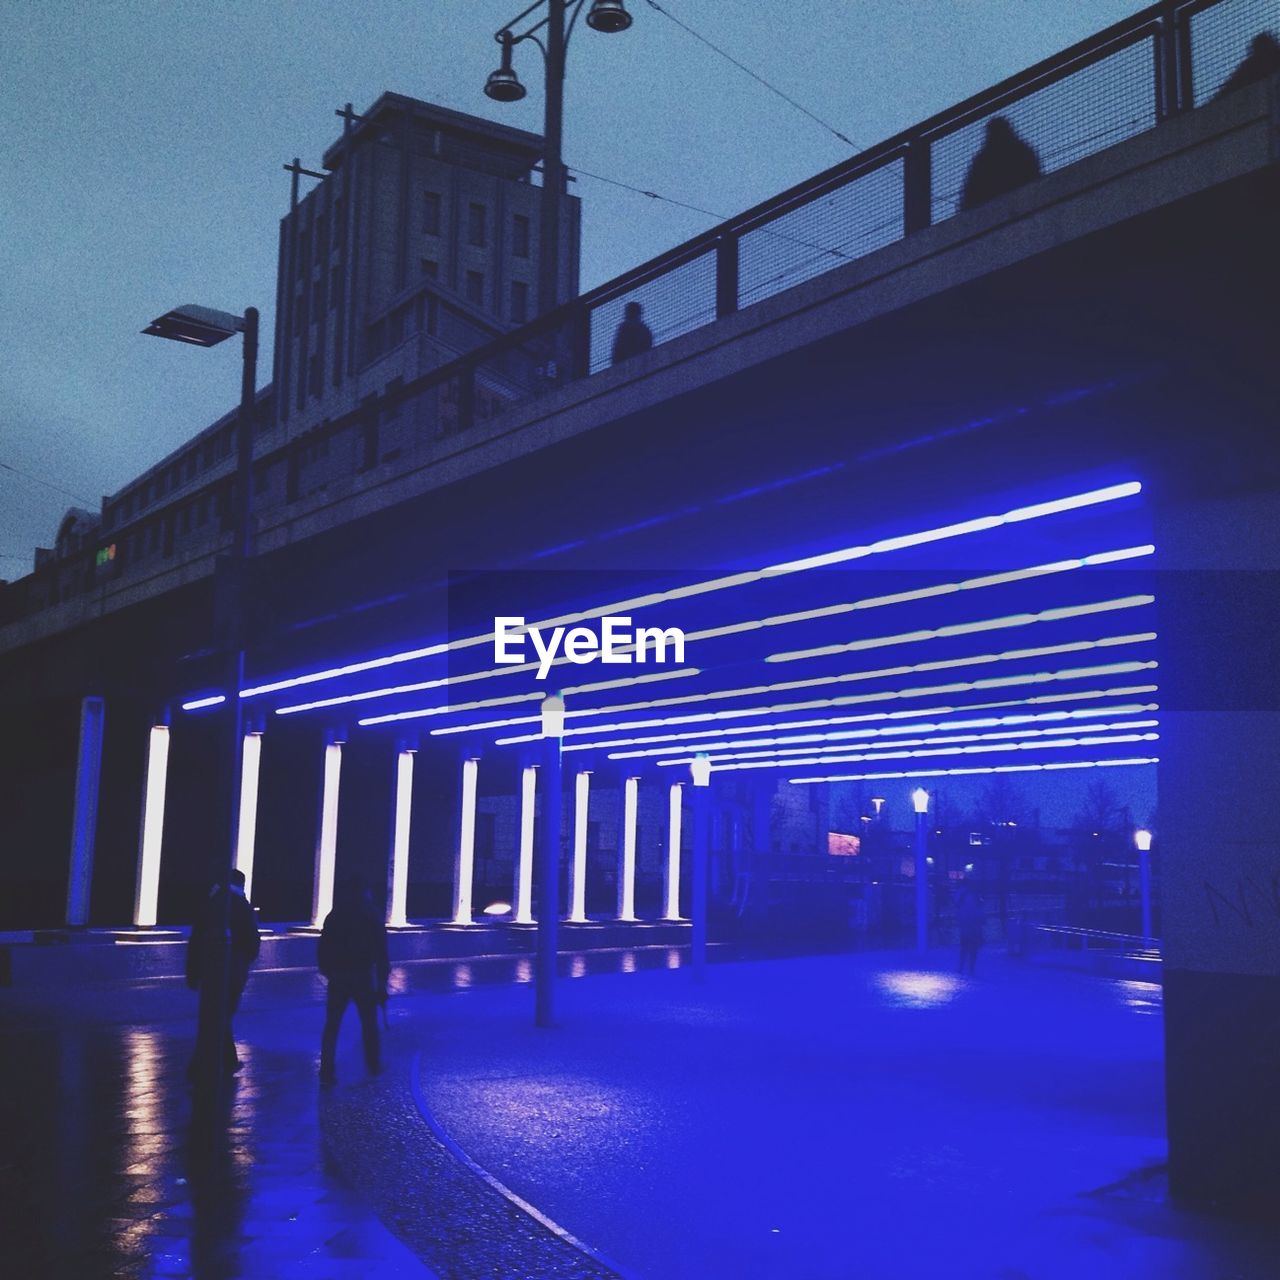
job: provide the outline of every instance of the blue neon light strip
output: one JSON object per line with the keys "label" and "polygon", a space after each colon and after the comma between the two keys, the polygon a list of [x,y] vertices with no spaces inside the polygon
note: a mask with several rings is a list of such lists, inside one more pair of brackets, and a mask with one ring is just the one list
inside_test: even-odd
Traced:
{"label": "blue neon light strip", "polygon": [[193,711],[223,704],[228,700],[224,694],[217,694],[203,697],[180,704],[183,711]]}
{"label": "blue neon light strip", "polygon": [[[528,624],[541,628],[572,624],[737,587],[759,581],[928,544],[1134,496],[1142,491],[1141,482],[1131,481],[995,514],[772,565],[760,570],[724,575],[697,583],[600,605],[584,611]],[[442,642],[244,688],[240,697],[248,698],[417,660],[492,642],[493,632]]]}
{"label": "blue neon light strip", "polygon": [[[806,747],[776,747],[757,750],[722,752],[708,756],[718,768],[722,762],[742,760],[779,760],[785,757],[819,756],[825,759],[867,758],[863,755],[840,757],[834,753],[895,750],[901,748],[946,747],[987,742],[998,743],[1017,739],[1040,738],[1042,746],[1058,745],[1047,740],[1064,733],[1064,726],[1030,727],[985,733],[935,734],[886,742],[864,742],[854,741],[813,745]],[[1160,723],[1155,719],[1138,719],[1086,725],[1082,727],[1090,734],[1115,733],[1157,729]],[[658,767],[690,763],[695,753],[706,754],[691,746],[679,748],[681,754],[656,760]],[[1038,744],[1028,741],[1028,749]],[[608,758],[615,759],[622,756],[611,754]]]}
{"label": "blue neon light strip", "polygon": [[1060,761],[1028,764],[917,770],[788,778],[789,783],[799,785],[857,781],[872,781],[1027,772],[1093,768],[1147,766],[1159,763],[1159,756],[1102,760]]}
{"label": "blue neon light strip", "polygon": [[[737,739],[728,742],[700,740],[711,736],[704,733],[662,735],[667,746],[639,746],[637,738],[572,744],[564,751],[605,750],[611,760],[665,756],[675,749],[685,753],[723,751],[730,748],[781,747],[794,743],[838,742],[861,737],[896,736],[906,734],[989,728],[1005,725],[1052,723],[1117,715],[1144,714],[1159,709],[1156,703],[1130,703],[1121,705],[961,719],[922,722],[914,717],[893,725],[769,737]],[[873,716],[835,717],[813,723],[820,725],[877,718]],[[629,750],[611,750],[619,747],[637,748]],[[880,713],[880,718],[889,718],[889,713]],[[891,713],[900,717],[905,713]]]}
{"label": "blue neon light strip", "polygon": [[[1075,737],[1055,740],[948,747],[851,754],[847,756],[819,757],[808,759],[771,759],[716,764],[716,772],[723,772],[765,768],[795,767],[844,763],[1018,751],[1060,749],[1157,741],[1161,735],[1152,732],[1142,733]],[[658,761],[662,765],[688,764],[693,757],[678,760]]]}

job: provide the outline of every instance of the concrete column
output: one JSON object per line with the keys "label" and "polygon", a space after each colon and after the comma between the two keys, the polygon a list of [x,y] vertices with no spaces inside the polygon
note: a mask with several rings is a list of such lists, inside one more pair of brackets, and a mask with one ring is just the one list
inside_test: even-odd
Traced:
{"label": "concrete column", "polygon": [[568,919],[573,922],[585,922],[587,918],[585,902],[588,822],[591,773],[585,769],[577,773],[575,779],[575,803],[572,854],[570,866],[570,908]]}
{"label": "concrete column", "polygon": [[236,828],[235,868],[245,875],[245,895],[251,902],[253,887],[253,869],[255,848],[262,736],[260,732],[249,732],[243,738],[240,794]]}
{"label": "concrete column", "polygon": [[397,752],[393,807],[392,840],[386,922],[389,927],[406,927],[408,867],[415,751],[404,747]]}
{"label": "concrete column", "polygon": [[336,858],[336,847],[342,756],[342,742],[329,740],[324,749],[321,803],[314,868],[312,924],[316,927],[322,926],[333,905]]}
{"label": "concrete column", "polygon": [[473,893],[478,766],[478,758],[463,759],[461,770],[459,831],[455,856],[454,883],[453,923],[459,925],[473,924]]}
{"label": "concrete column", "polygon": [[668,833],[664,891],[664,920],[681,920],[680,909],[680,891],[683,815],[683,786],[679,783],[671,783],[668,794]]}
{"label": "concrete column", "polygon": [[691,964],[694,980],[701,981],[705,979],[708,925],[708,867],[710,836],[710,764],[703,755],[695,760],[691,771],[693,775],[693,847],[691,901]]}
{"label": "concrete column", "polygon": [[623,921],[635,921],[635,892],[638,807],[638,777],[629,777],[624,780],[618,877],[618,920]]}
{"label": "concrete column", "polygon": [[[1277,817],[1277,781],[1280,777],[1280,671],[1274,655],[1280,623],[1280,492],[1201,496],[1206,478],[1197,474],[1194,491],[1157,504],[1154,540],[1162,563],[1156,595],[1160,639],[1161,729],[1158,771],[1160,877],[1170,1190],[1176,1199],[1202,1208],[1271,1213],[1280,1195],[1280,1052],[1280,828]],[[1277,473],[1264,454],[1253,462],[1248,478]]]}
{"label": "concrete column", "polygon": [[169,728],[166,723],[151,726],[148,737],[139,842],[139,851],[133,924],[139,927],[153,926],[156,922],[163,833],[169,745]]}
{"label": "concrete column", "polygon": [[521,770],[521,788],[519,822],[519,842],[516,861],[513,901],[513,918],[516,923],[529,924],[534,922],[532,911],[533,862],[537,772],[536,766],[528,765]]}
{"label": "concrete column", "polygon": [[78,927],[88,924],[91,895],[104,725],[104,700],[100,697],[87,697],[82,699],[66,912],[66,925]]}

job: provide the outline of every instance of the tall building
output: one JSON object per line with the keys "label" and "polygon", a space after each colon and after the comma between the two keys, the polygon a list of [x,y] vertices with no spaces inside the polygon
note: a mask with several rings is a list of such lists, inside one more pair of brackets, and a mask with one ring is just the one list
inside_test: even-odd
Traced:
{"label": "tall building", "polygon": [[[348,514],[338,499],[415,465],[434,440],[458,427],[459,403],[450,387],[430,399],[355,415],[361,405],[531,320],[535,306],[542,190],[530,180],[542,153],[542,137],[400,95],[385,93],[363,116],[343,112],[343,132],[323,156],[324,174],[310,191],[295,195],[280,228],[273,382],[259,392],[255,425],[254,510],[260,536],[324,505],[323,524],[341,523]],[[37,551],[34,572],[0,591],[0,624],[26,621],[5,631],[0,649],[47,636],[210,571],[231,527],[238,413],[233,409],[102,502],[100,515],[74,508],[62,522],[54,549]],[[560,219],[561,296],[570,299],[578,290],[580,202],[565,194]],[[540,374],[534,354],[503,385],[491,377],[476,380],[473,415],[483,420]]]}

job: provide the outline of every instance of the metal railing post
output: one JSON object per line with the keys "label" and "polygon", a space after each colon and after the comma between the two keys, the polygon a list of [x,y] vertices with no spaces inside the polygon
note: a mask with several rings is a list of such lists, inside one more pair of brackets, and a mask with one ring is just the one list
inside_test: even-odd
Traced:
{"label": "metal railing post", "polygon": [[917,138],[908,143],[904,155],[903,198],[904,234],[908,235],[932,225],[931,145],[926,138]]}
{"label": "metal railing post", "polygon": [[717,241],[715,266],[716,274],[716,317],[721,318],[737,312],[739,304],[739,237],[735,234],[724,234]]}

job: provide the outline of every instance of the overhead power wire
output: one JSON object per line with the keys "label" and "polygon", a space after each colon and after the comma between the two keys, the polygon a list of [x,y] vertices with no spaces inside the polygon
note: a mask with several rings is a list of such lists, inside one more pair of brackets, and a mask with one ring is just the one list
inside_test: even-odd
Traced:
{"label": "overhead power wire", "polygon": [[94,504],[93,499],[88,499],[41,477],[1,461],[0,468],[14,474],[50,489],[72,499],[77,503],[91,508]]}
{"label": "overhead power wire", "polygon": [[655,0],[646,0],[648,6],[665,17],[701,43],[719,55],[841,141],[856,151],[862,149],[859,144],[727,52],[670,12]]}

